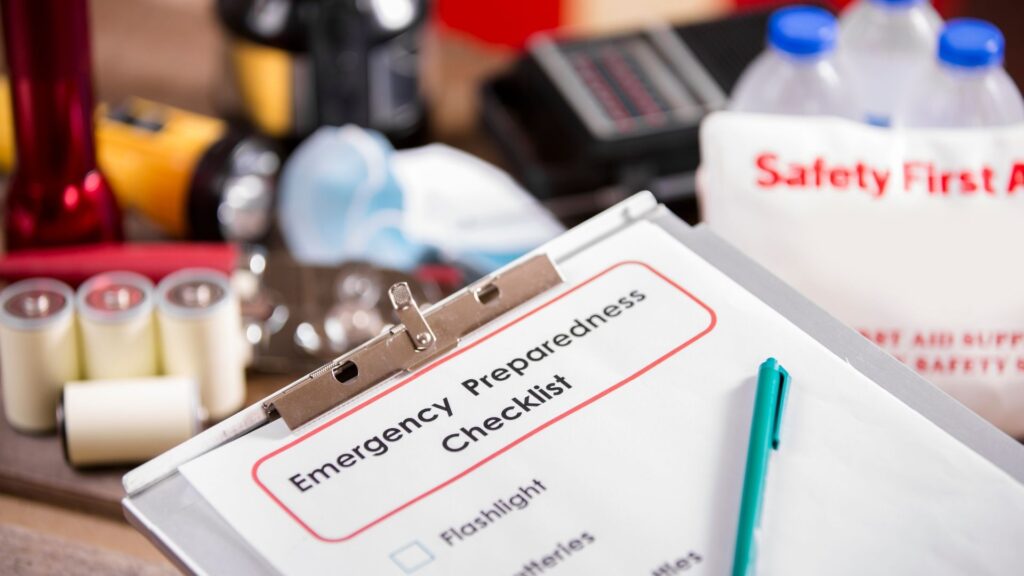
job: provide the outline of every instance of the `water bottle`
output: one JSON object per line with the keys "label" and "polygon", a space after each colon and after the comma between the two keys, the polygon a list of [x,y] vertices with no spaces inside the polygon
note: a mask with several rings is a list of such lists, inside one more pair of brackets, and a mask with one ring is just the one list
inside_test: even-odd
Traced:
{"label": "water bottle", "polygon": [[943,30],[939,40],[937,61],[918,77],[893,120],[895,124],[912,127],[988,127],[1024,122],[1024,101],[1019,90],[1002,67],[1005,42],[1003,35],[993,24],[977,19],[964,18],[950,21]]}
{"label": "water bottle", "polygon": [[937,40],[943,21],[928,0],[861,0],[845,10],[840,19],[839,53],[851,82],[856,86],[862,110],[862,119],[871,124],[886,126],[890,124],[892,116],[910,86],[910,82],[934,57]]}
{"label": "water bottle", "polygon": [[831,115],[858,118],[858,105],[848,81],[836,63],[835,54],[837,26],[834,16],[824,9],[807,6],[792,6],[775,11],[769,19],[768,30],[768,46],[742,74],[732,95],[730,109],[738,111],[775,114],[802,115]]}

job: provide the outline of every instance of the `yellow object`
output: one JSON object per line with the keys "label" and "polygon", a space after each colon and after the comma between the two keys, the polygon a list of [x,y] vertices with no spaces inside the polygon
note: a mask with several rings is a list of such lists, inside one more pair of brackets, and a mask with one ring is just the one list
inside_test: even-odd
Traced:
{"label": "yellow object", "polygon": [[237,84],[245,108],[250,119],[262,132],[275,137],[282,137],[290,135],[294,128],[295,105],[294,100],[294,59],[289,52],[276,48],[264,46],[236,37],[232,42],[231,56]]}
{"label": "yellow object", "polygon": [[100,112],[97,121],[98,163],[114,191],[121,205],[138,211],[171,234],[181,237],[187,233],[187,204],[193,175],[202,156],[213,144],[225,135],[227,127],[222,120],[188,112],[141,99],[131,99],[123,106],[132,122]]}
{"label": "yellow object", "polygon": [[12,116],[12,105],[9,81],[6,76],[0,76],[0,170],[9,174],[13,169],[16,156],[14,130]]}

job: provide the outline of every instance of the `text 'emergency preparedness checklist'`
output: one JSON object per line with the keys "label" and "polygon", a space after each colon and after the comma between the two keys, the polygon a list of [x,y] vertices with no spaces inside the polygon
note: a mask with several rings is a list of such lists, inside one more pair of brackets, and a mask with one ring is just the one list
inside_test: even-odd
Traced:
{"label": "text 'emergency preparedness checklist'", "polygon": [[[648,265],[624,261],[509,321],[470,345],[356,405],[254,463],[251,475],[262,491],[316,539],[335,542],[350,540],[451,485],[529,440],[543,442],[544,431],[631,382],[669,356],[686,347],[714,328],[714,313],[696,297]],[[670,341],[644,342],[645,328],[671,317],[677,336]],[[589,358],[614,352],[619,360],[611,365],[595,364]]]}

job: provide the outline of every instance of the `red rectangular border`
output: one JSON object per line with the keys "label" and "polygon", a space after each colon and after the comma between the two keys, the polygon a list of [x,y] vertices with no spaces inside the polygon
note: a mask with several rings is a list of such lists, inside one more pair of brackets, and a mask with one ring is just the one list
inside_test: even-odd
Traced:
{"label": "red rectangular border", "polygon": [[[321,541],[333,543],[347,541],[405,509],[461,479],[512,448],[557,422],[589,405],[637,378],[711,332],[717,324],[717,316],[713,309],[688,291],[651,266],[643,262],[630,260],[617,263],[561,294],[489,333],[473,343],[457,350],[343,413],[257,460],[250,471],[252,479],[280,508],[314,537]],[[265,462],[395,391],[531,316],[614,270],[624,265],[635,265],[646,269],[672,286],[688,297],[709,313],[710,320],[708,326],[692,337],[626,378],[527,432],[446,481],[401,505],[386,514],[345,536],[337,538],[328,538],[319,534],[303,521],[262,483],[258,476],[259,467]]]}

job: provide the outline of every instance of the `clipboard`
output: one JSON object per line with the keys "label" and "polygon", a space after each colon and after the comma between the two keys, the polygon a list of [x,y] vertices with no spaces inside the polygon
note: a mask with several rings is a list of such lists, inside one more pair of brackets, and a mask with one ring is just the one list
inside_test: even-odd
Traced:
{"label": "clipboard", "polygon": [[[377,380],[418,367],[457,347],[459,336],[473,331],[500,314],[558,284],[557,269],[588,248],[643,221],[656,226],[717,269],[870,380],[1016,481],[1024,485],[1024,448],[811,303],[701,226],[691,228],[657,203],[649,193],[640,193],[577,227],[556,240],[430,308],[421,311],[399,286],[390,295],[403,323],[353,351],[127,474],[123,506],[127,519],[183,570],[190,573],[276,574],[273,565],[244,539],[185,478],[178,468],[204,454],[254,432],[282,417],[293,429],[315,419],[325,411],[378,384]],[[322,387],[322,383],[342,380],[353,370],[366,378],[348,394],[337,394],[337,385]],[[501,296],[511,296],[504,306],[482,318],[478,314],[496,285]],[[427,348],[436,352],[423,359],[415,354]]]}

